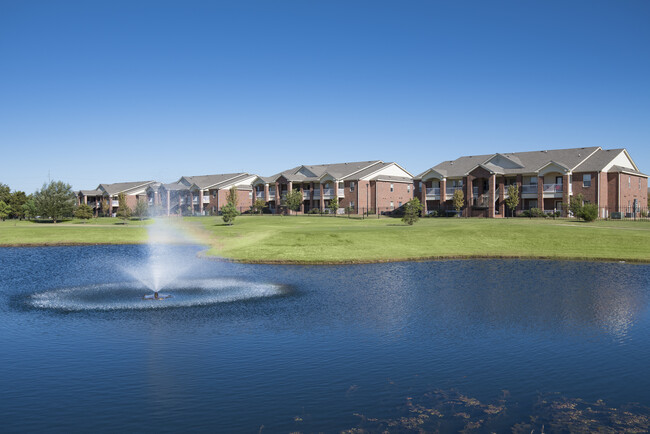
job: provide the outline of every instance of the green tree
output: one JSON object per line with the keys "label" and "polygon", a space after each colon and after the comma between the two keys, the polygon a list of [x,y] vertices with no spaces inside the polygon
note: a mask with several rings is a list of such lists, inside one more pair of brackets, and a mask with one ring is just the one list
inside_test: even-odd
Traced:
{"label": "green tree", "polygon": [[584,198],[582,194],[578,194],[571,197],[568,204],[566,205],[568,210],[572,213],[574,217],[578,219],[582,218],[582,214],[584,203]]}
{"label": "green tree", "polygon": [[[335,196],[329,201],[328,209],[330,210],[330,213],[336,215],[339,207],[339,203],[338,198],[339,197]],[[336,188],[335,190],[334,189],[336,195]]]}
{"label": "green tree", "polygon": [[595,221],[598,216],[598,206],[595,204],[591,203],[587,203],[583,205],[580,217],[587,222]]}
{"label": "green tree", "polygon": [[239,199],[238,196],[238,192],[235,186],[232,186],[229,191],[226,198],[227,202],[232,205],[236,210],[237,208]]}
{"label": "green tree", "polygon": [[112,208],[109,204],[109,200],[105,198],[102,198],[100,205],[101,211],[103,216],[110,217],[111,215],[111,208]]}
{"label": "green tree", "polygon": [[27,195],[22,191],[15,191],[11,194],[10,201],[7,203],[12,207],[12,212],[11,216],[14,218],[18,218],[20,219],[24,218],[24,214],[22,206],[27,202]]}
{"label": "green tree", "polygon": [[229,202],[221,208],[221,212],[222,218],[224,223],[228,225],[233,225],[235,219],[240,213],[236,208],[234,204]]}
{"label": "green tree", "polygon": [[75,217],[83,220],[87,220],[92,218],[93,216],[93,212],[92,207],[86,204],[81,204],[79,205],[78,205],[74,213]]}
{"label": "green tree", "polygon": [[284,205],[290,210],[296,212],[300,210],[300,207],[303,201],[303,196],[300,190],[296,190],[294,189],[286,195],[286,197],[284,200]]}
{"label": "green tree", "polygon": [[148,203],[144,200],[138,200],[136,204],[136,206],[133,212],[134,216],[141,220],[148,216],[149,212],[149,208]]}
{"label": "green tree", "polygon": [[423,206],[418,198],[413,198],[405,204],[404,209],[404,215],[401,220],[408,225],[412,225],[419,220],[420,214],[423,210]]}
{"label": "green tree", "polygon": [[128,218],[132,215],[132,210],[127,206],[126,196],[123,192],[118,194],[118,210],[115,217],[121,218],[125,224]]}
{"label": "green tree", "polygon": [[9,217],[12,211],[12,207],[3,201],[0,201],[0,220],[4,221],[7,217]]}
{"label": "green tree", "polygon": [[255,213],[262,214],[263,210],[266,206],[266,202],[263,199],[260,198],[256,199],[251,210]]}
{"label": "green tree", "polygon": [[454,208],[457,212],[461,212],[460,211],[464,205],[465,200],[464,198],[464,194],[462,190],[458,189],[454,193],[452,197],[452,204]]}
{"label": "green tree", "polygon": [[59,181],[52,181],[48,184],[44,184],[41,190],[34,193],[33,197],[37,212],[40,216],[52,219],[55,224],[59,220],[65,217],[72,216],[74,211],[75,195],[72,191],[70,185]]}
{"label": "green tree", "polygon": [[35,203],[31,195],[28,198],[27,202],[22,206],[23,214],[26,219],[32,219],[36,217],[38,215]]}
{"label": "green tree", "polygon": [[519,204],[519,190],[518,185],[512,184],[508,186],[507,192],[508,196],[505,200],[505,203],[508,209],[509,208],[511,212],[511,216],[514,216],[514,212]]}
{"label": "green tree", "polygon": [[5,184],[0,183],[0,201],[2,201],[6,203],[4,204],[9,204],[11,200],[11,191],[9,186]]}

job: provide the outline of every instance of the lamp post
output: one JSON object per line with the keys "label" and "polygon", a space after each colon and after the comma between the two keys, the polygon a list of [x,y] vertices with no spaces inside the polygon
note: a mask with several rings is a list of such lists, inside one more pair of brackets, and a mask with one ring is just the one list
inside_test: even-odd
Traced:
{"label": "lamp post", "polygon": [[366,211],[368,214],[369,217],[369,184],[367,181],[366,185],[367,189],[366,190],[367,196],[366,207]]}

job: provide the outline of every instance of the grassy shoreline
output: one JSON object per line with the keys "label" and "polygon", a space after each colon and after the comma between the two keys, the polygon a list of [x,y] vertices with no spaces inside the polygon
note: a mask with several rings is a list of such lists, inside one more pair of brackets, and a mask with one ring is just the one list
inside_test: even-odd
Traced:
{"label": "grassy shoreline", "polygon": [[[323,265],[462,259],[529,259],[595,261],[624,261],[632,263],[650,263],[650,222],[602,221],[587,223],[572,220],[512,219],[423,219],[414,226],[408,226],[396,219],[349,219],[344,217],[278,216],[240,216],[233,226],[226,226],[219,217],[194,217],[172,220],[184,227],[198,243],[208,246],[201,256],[228,261],[257,264]],[[150,221],[134,221],[125,226],[115,219],[96,219],[87,224],[80,224],[76,221],[53,224],[26,222],[0,222],[0,247],[68,246],[114,244],[142,244],[147,242],[146,226]]]}

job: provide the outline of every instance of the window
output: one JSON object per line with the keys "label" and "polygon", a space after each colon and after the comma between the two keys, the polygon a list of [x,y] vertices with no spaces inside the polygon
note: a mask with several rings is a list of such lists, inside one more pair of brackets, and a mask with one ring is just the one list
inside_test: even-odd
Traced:
{"label": "window", "polygon": [[411,191],[411,185],[409,184],[407,184],[407,193],[410,193]]}
{"label": "window", "polygon": [[390,185],[390,192],[393,192],[394,190],[394,185],[392,182]]}
{"label": "window", "polygon": [[591,185],[591,174],[584,174],[583,177],[583,187],[590,187]]}
{"label": "window", "polygon": [[253,191],[249,192],[249,199],[253,198],[252,197],[252,192]]}
{"label": "window", "polygon": [[419,190],[422,191],[423,185],[422,181],[420,181],[419,184]]}
{"label": "window", "polygon": [[217,194],[217,192],[218,191],[214,190],[212,192],[212,197],[215,198],[216,198]]}
{"label": "window", "polygon": [[402,207],[402,202],[400,202],[402,201],[398,202],[398,207]]}
{"label": "window", "polygon": [[628,176],[628,188],[631,188],[631,176]]}
{"label": "window", "polygon": [[355,190],[355,183],[356,182],[352,181],[350,183],[350,192],[354,192]]}
{"label": "window", "polygon": [[390,203],[390,206],[391,210],[394,209],[394,204],[392,200]]}
{"label": "window", "polygon": [[350,207],[353,209],[355,209],[355,202],[353,201],[350,202]]}
{"label": "window", "polygon": [[641,178],[639,178],[638,181],[638,189],[641,190]]}

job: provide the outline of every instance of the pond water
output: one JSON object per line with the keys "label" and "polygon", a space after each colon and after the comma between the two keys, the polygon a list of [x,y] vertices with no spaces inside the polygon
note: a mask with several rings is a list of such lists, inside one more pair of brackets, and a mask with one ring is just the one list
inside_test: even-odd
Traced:
{"label": "pond water", "polygon": [[144,287],[125,271],[148,255],[145,246],[0,248],[0,418],[3,432],[72,431],[333,432],[354,428],[402,431],[417,429],[451,431],[461,429],[538,431],[543,420],[549,432],[571,418],[568,410],[603,408],[603,412],[589,416],[604,426],[618,429],[623,408],[635,418],[624,422],[644,427],[650,402],[650,266],[610,263],[501,260],[445,261],[337,266],[275,266],[235,264],[196,258],[197,248],[184,246],[176,249],[193,263],[184,276],[164,290],[174,297],[163,301],[143,301]]}

